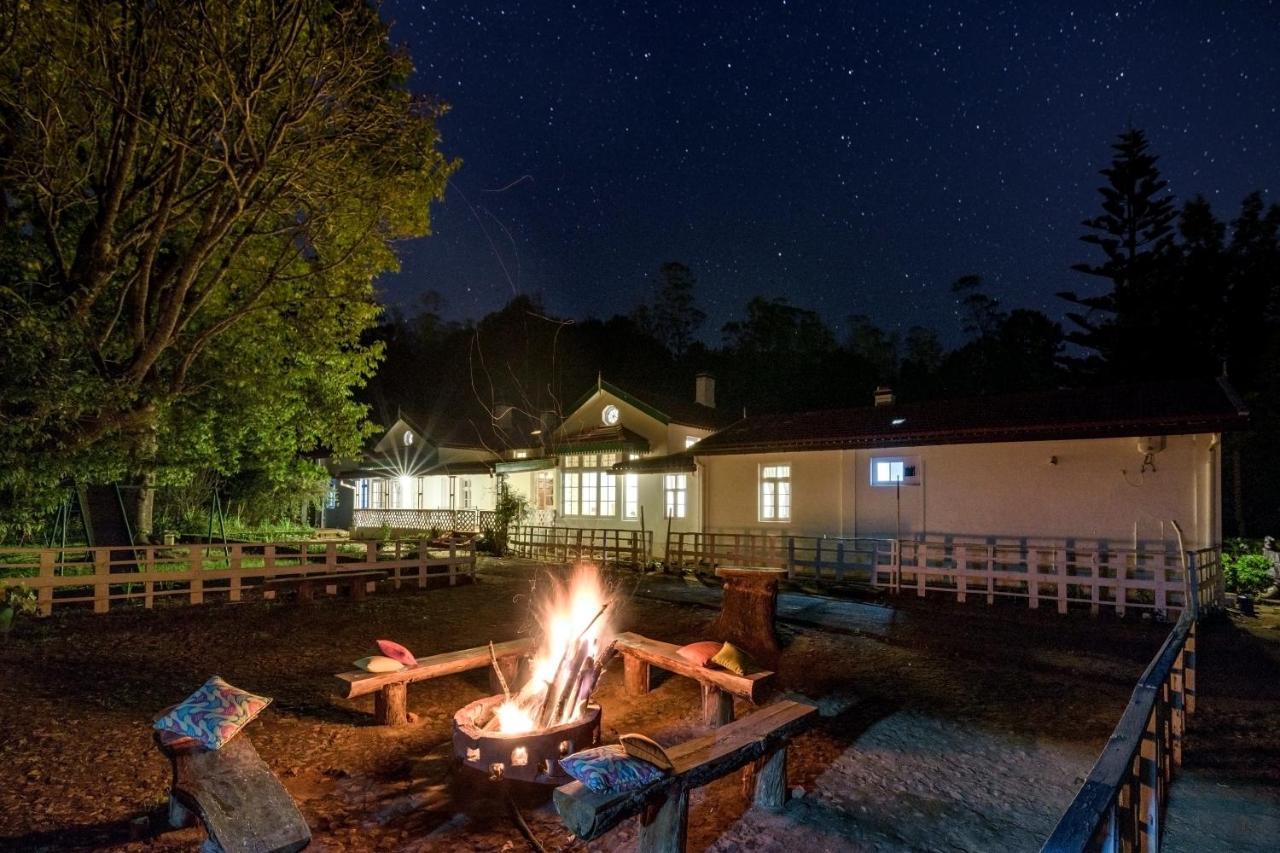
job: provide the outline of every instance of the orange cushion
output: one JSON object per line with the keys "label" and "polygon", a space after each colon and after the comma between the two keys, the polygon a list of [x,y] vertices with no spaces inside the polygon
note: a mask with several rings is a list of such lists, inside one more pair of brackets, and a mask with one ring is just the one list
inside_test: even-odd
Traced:
{"label": "orange cushion", "polygon": [[689,644],[678,649],[676,654],[696,666],[705,666],[721,649],[722,644],[715,641],[703,641]]}

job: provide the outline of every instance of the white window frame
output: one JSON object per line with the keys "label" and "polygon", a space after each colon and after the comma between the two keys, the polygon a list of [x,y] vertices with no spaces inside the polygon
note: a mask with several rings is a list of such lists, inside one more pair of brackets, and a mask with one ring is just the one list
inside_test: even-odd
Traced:
{"label": "white window frame", "polygon": [[563,460],[563,467],[577,470],[563,472],[561,481],[563,485],[562,514],[567,517],[577,517],[616,518],[618,514],[618,490],[617,477],[612,471],[612,466],[617,460],[617,454],[566,455]]}
{"label": "white window frame", "polygon": [[688,474],[665,474],[663,479],[664,491],[664,518],[677,518],[682,519],[687,517],[688,503]]}
{"label": "white window frame", "polygon": [[[870,484],[874,487],[884,487],[891,488],[901,485],[917,485],[922,481],[920,457],[910,456],[880,456],[870,458]],[[887,476],[881,476],[887,471]]]}
{"label": "white window frame", "polygon": [[790,523],[793,494],[791,474],[792,468],[790,461],[764,464],[758,465],[758,520],[763,523]]}
{"label": "white window frame", "polygon": [[627,473],[623,475],[622,498],[622,519],[629,521],[637,521],[639,517],[640,502],[639,497],[639,473]]}

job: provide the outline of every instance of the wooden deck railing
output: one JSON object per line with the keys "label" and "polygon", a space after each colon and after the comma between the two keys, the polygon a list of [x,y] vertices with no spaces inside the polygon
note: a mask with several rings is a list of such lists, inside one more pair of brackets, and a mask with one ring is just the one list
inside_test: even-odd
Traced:
{"label": "wooden deck railing", "polygon": [[359,531],[376,531],[385,529],[397,534],[410,532],[449,531],[493,533],[496,517],[495,511],[472,509],[356,509],[353,513],[353,528]]}
{"label": "wooden deck railing", "polygon": [[251,544],[22,549],[0,549],[0,585],[21,584],[36,590],[40,614],[49,615],[56,609],[91,606],[98,614],[124,604],[152,607],[157,599],[176,597],[195,605],[210,599],[240,601],[244,592],[261,586],[267,579],[307,573],[329,574],[374,570],[387,572],[395,588],[413,580],[424,587],[429,577],[447,576],[452,585],[460,572],[474,577],[476,564],[475,547],[431,550],[425,540],[351,543],[312,540],[292,543],[255,543]]}
{"label": "wooden deck railing", "polygon": [[1181,764],[1187,718],[1195,712],[1196,620],[1193,609],[1186,609],[1139,680],[1124,713],[1085,782],[1042,849],[1050,853],[1153,851],[1159,849],[1169,789],[1176,771]]}
{"label": "wooden deck railing", "polygon": [[604,529],[555,527],[524,524],[515,530],[508,543],[512,552],[520,557],[558,562],[567,562],[579,559],[591,560],[606,564],[640,566],[648,561],[652,546],[652,531],[641,531],[637,529]]}
{"label": "wooden deck railing", "polygon": [[[1171,618],[1182,612],[1191,598],[1198,596],[1202,607],[1220,602],[1225,595],[1218,548],[1189,551],[1186,558],[1197,570],[1190,577],[1183,567],[1183,555],[1176,548],[1161,546],[1150,548],[1115,547],[1106,542],[1019,540],[995,540],[956,536],[927,540],[822,537],[753,534],[672,532],[666,540],[666,563],[710,573],[720,565],[753,565],[786,568],[792,579],[861,584],[894,592],[913,591],[921,598],[931,593],[954,595],[959,602],[978,595],[993,604],[998,597],[1025,600],[1031,609],[1049,605],[1064,613],[1074,607],[1087,607],[1094,614],[1107,607],[1121,616],[1130,611],[1151,611]],[[1199,578],[1193,590],[1189,577]]]}

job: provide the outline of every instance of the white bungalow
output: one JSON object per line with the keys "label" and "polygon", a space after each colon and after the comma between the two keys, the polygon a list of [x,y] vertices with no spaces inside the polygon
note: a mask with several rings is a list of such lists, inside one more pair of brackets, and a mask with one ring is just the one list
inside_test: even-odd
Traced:
{"label": "white bungalow", "polygon": [[494,511],[498,486],[493,467],[500,459],[500,436],[492,429],[479,429],[468,421],[440,423],[434,418],[402,414],[358,462],[329,465],[334,480],[324,522],[329,526],[350,528],[357,532],[479,530],[485,527],[485,515]]}
{"label": "white bungalow", "polygon": [[[495,467],[514,491],[527,497],[532,511],[530,525],[589,531],[584,535],[628,539],[634,534],[659,545],[669,532],[696,531],[702,528],[703,501],[690,448],[734,418],[716,410],[714,378],[702,373],[696,379],[694,400],[671,399],[661,395],[631,393],[603,379],[576,403],[550,437],[545,454],[538,455],[532,450],[516,450]],[[622,471],[622,462],[632,466]]]}
{"label": "white bungalow", "polygon": [[913,540],[956,538],[1011,541],[1106,542],[1118,547],[1176,547],[1172,521],[1183,527],[1187,548],[1210,547],[1221,542],[1221,432],[1247,423],[1246,408],[1225,381],[1138,385],[908,404],[898,403],[887,389],[878,390],[875,405],[857,409],[747,417],[693,447],[701,487],[703,532]]}

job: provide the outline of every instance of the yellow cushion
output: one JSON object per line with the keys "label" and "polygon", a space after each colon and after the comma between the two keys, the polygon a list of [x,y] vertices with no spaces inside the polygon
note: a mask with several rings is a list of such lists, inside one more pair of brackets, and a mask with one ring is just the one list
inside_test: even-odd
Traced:
{"label": "yellow cushion", "polygon": [[673,764],[661,745],[645,735],[636,733],[622,734],[619,739],[627,755],[647,762],[663,770],[673,770]]}
{"label": "yellow cushion", "polygon": [[727,641],[717,654],[712,658],[710,662],[738,675],[743,676],[755,668],[754,663],[746,653]]}
{"label": "yellow cushion", "polygon": [[404,664],[389,657],[378,655],[360,659],[354,663],[356,667],[365,671],[377,673],[394,672],[402,670],[405,668]]}

